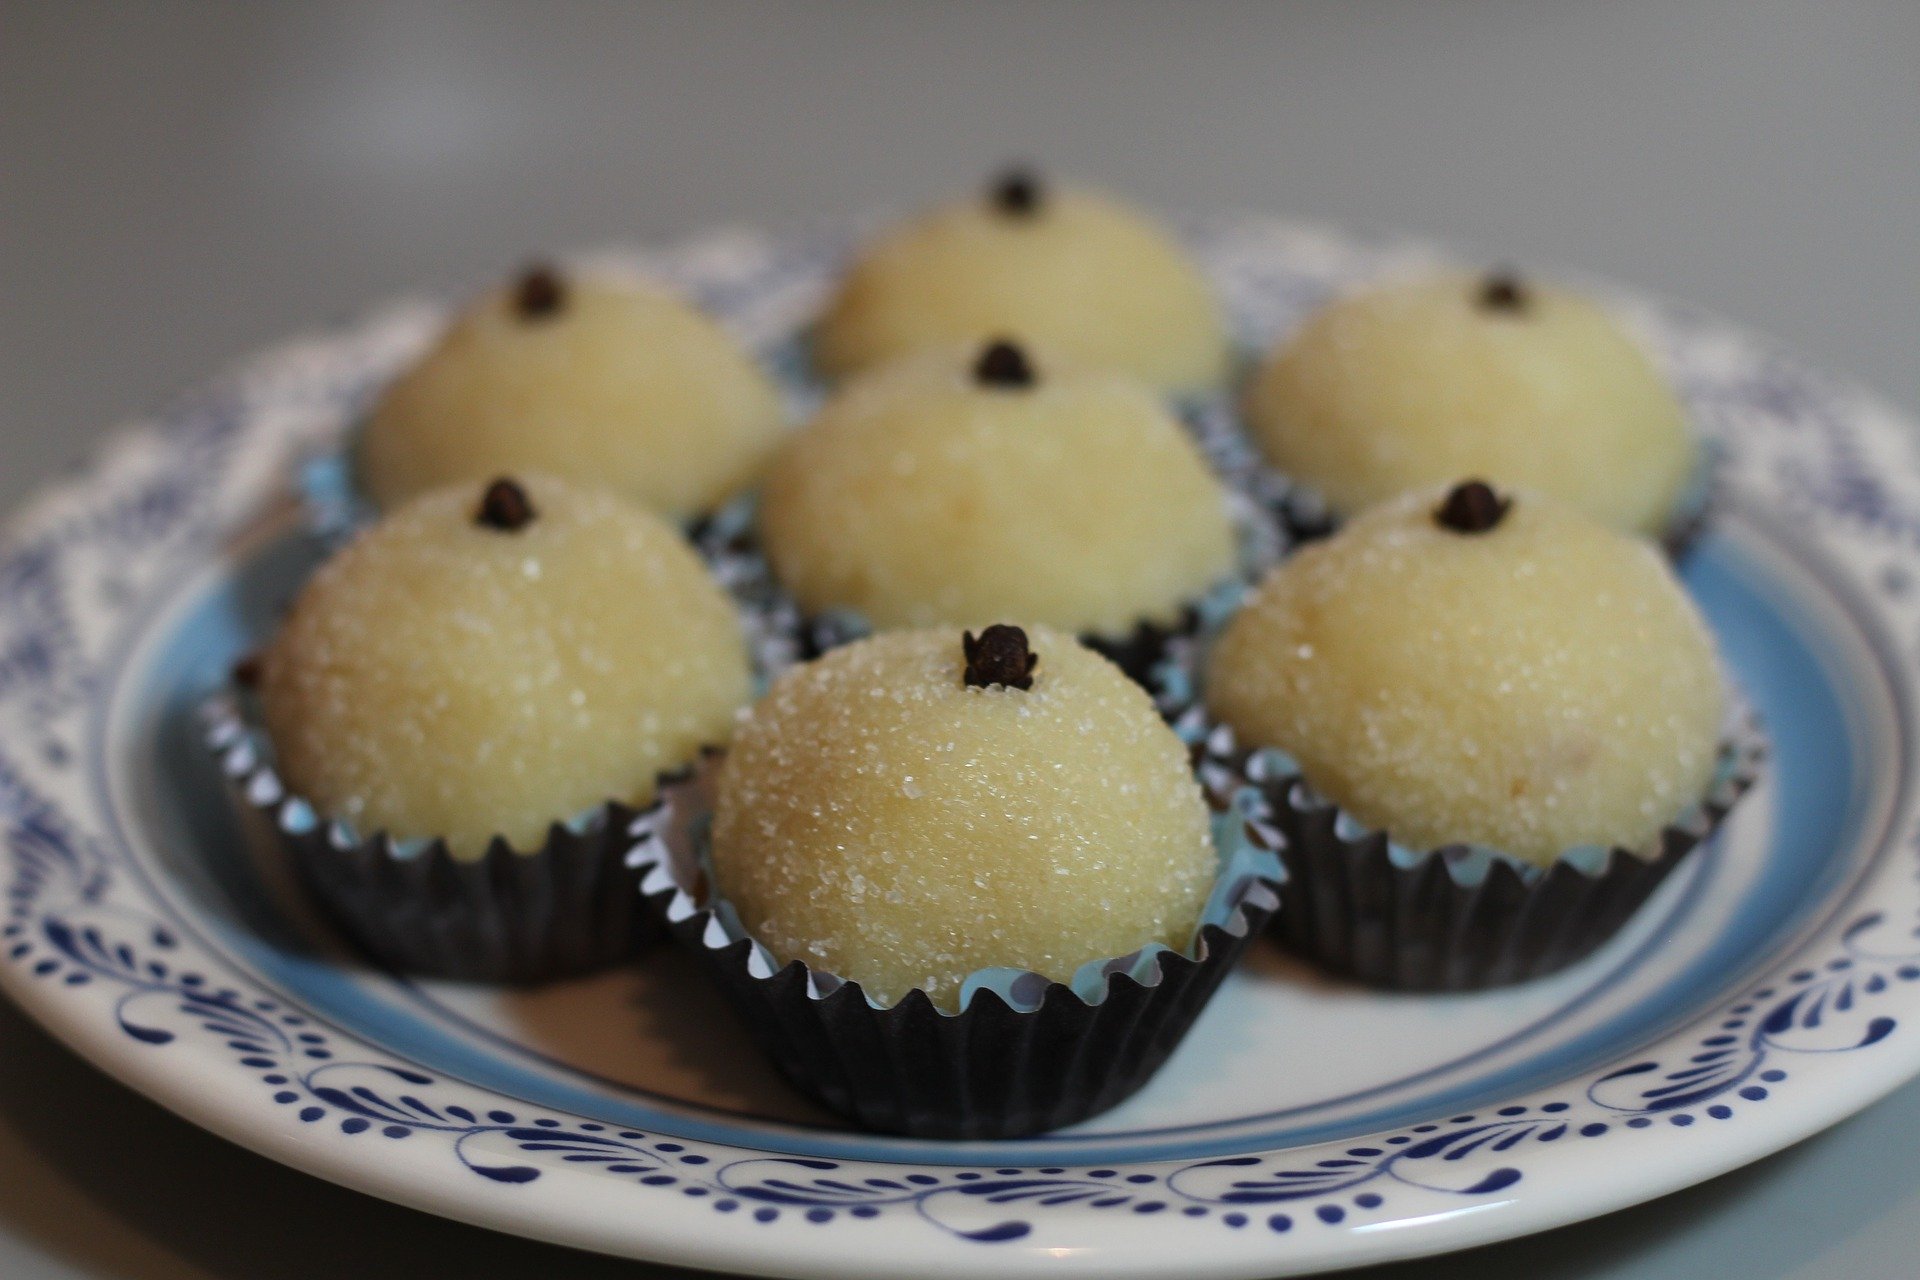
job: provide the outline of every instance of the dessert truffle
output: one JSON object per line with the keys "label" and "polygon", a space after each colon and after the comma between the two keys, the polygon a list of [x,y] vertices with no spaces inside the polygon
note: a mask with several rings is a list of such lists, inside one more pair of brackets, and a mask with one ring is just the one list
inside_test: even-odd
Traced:
{"label": "dessert truffle", "polygon": [[735,609],[676,530],[621,497],[546,477],[446,487],[415,498],[361,533],[309,580],[260,662],[260,707],[284,782],[326,818],[348,820],[363,836],[383,829],[397,839],[443,837],[457,857],[478,857],[497,833],[518,849],[536,848],[550,825],[610,800],[640,803],[652,795],[656,773],[686,763],[703,744],[723,742],[750,688],[748,655]]}
{"label": "dessert truffle", "polygon": [[1647,357],[1598,305],[1577,294],[1502,272],[1478,278],[1456,273],[1376,287],[1326,305],[1281,345],[1260,370],[1248,396],[1247,413],[1257,443],[1273,466],[1311,487],[1341,517],[1406,490],[1451,482],[1466,474],[1564,499],[1614,527],[1649,535],[1661,533],[1695,471],[1698,450],[1680,403]]}
{"label": "dessert truffle", "polygon": [[829,376],[839,377],[926,347],[976,343],[1003,333],[1082,363],[1123,370],[1160,389],[1189,390],[1213,385],[1224,375],[1227,357],[1225,321],[1206,281],[1168,233],[1127,207],[1097,193],[1057,189],[1030,172],[1012,171],[975,197],[931,211],[883,235],[855,260],[816,331],[816,356]]}
{"label": "dessert truffle", "polygon": [[1281,749],[1293,757],[1307,782],[1348,813],[1416,852],[1455,843],[1480,844],[1543,866],[1577,845],[1646,849],[1662,827],[1701,798],[1715,771],[1726,694],[1707,626],[1652,544],[1609,528],[1567,504],[1534,495],[1503,496],[1477,484],[1406,494],[1363,515],[1275,568],[1227,628],[1210,660],[1207,704],[1247,744]]}
{"label": "dessert truffle", "polygon": [[720,773],[710,852],[718,892],[735,906],[745,927],[784,962],[794,960],[860,983],[869,997],[888,1004],[919,988],[942,1008],[956,1008],[964,977],[981,967],[1021,967],[1065,983],[1087,961],[1124,955],[1156,942],[1183,949],[1192,937],[1218,869],[1207,809],[1184,747],[1141,690],[1113,665],[1060,631],[997,625],[971,637],[951,628],[887,633],[845,646],[783,675],[740,726]]}
{"label": "dessert truffle", "polygon": [[358,443],[356,469],[360,482],[382,509],[444,483],[532,471],[612,488],[664,515],[680,519],[709,510],[756,479],[781,434],[782,414],[775,386],[718,324],[667,292],[635,283],[533,268],[515,282],[483,297],[458,318],[427,354],[384,390]]}
{"label": "dessert truffle", "polygon": [[1150,392],[1119,373],[1066,368],[1011,343],[995,342],[968,353],[926,352],[857,379],[782,448],[763,491],[761,518],[766,549],[777,575],[807,612],[854,609],[876,627],[968,625],[1006,616],[1104,636],[1125,634],[1140,620],[1167,621],[1233,568],[1234,540],[1224,491],[1189,437]]}

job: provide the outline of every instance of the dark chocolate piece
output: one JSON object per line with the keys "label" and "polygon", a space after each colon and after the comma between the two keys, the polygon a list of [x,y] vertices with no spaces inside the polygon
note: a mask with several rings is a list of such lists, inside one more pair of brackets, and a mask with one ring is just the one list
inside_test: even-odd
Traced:
{"label": "dark chocolate piece", "polygon": [[1530,293],[1523,279],[1513,269],[1501,268],[1488,273],[1481,282],[1477,297],[1478,306],[1485,311],[1516,314],[1526,311],[1530,302]]}
{"label": "dark chocolate piece", "polygon": [[1030,217],[1038,211],[1044,199],[1045,190],[1042,181],[1034,171],[1024,166],[1013,166],[1004,171],[993,183],[990,190],[991,203],[998,212],[1011,217],[1020,218]]}
{"label": "dark chocolate piece", "polygon": [[513,303],[516,314],[522,319],[533,320],[550,318],[562,311],[566,300],[565,282],[555,269],[545,264],[537,264],[527,268],[516,283],[513,293]]}
{"label": "dark chocolate piece", "polygon": [[987,687],[996,684],[1019,690],[1029,689],[1033,682],[1031,674],[1037,664],[1038,656],[1030,650],[1026,632],[1017,626],[995,624],[985,628],[977,638],[969,631],[963,633],[963,650],[966,661],[964,684],[969,687]]}
{"label": "dark chocolate piece", "polygon": [[477,524],[505,532],[516,532],[535,519],[537,514],[526,491],[514,480],[503,477],[492,482],[485,492],[476,519]]}
{"label": "dark chocolate piece", "polygon": [[1498,494],[1491,486],[1477,479],[1462,482],[1454,487],[1434,514],[1435,521],[1443,527],[1461,534],[1477,534],[1489,531],[1498,525],[1510,509],[1511,500]]}
{"label": "dark chocolate piece", "polygon": [[974,366],[973,372],[976,382],[984,386],[1007,388],[1025,388],[1033,386],[1037,380],[1037,374],[1024,351],[1013,342],[1002,339],[991,342],[983,349]]}

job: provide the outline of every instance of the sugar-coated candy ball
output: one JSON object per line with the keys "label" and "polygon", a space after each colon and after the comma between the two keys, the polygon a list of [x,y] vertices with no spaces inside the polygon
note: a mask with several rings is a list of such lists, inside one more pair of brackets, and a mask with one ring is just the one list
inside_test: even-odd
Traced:
{"label": "sugar-coated candy ball", "polygon": [[1128,207],[1098,193],[1054,188],[1030,172],[1013,170],[982,195],[935,209],[884,234],[855,259],[816,331],[815,353],[829,375],[840,377],[922,348],[977,343],[1002,334],[1086,364],[1120,369],[1162,390],[1191,390],[1217,383],[1225,372],[1228,351],[1224,318],[1207,282],[1170,234]]}
{"label": "sugar-coated candy ball", "polygon": [[1617,528],[1656,536],[1666,525],[1696,468],[1698,448],[1681,405],[1654,365],[1613,318],[1582,295],[1500,273],[1481,278],[1451,274],[1378,286],[1327,304],[1282,344],[1258,372],[1246,403],[1254,438],[1273,466],[1317,490],[1338,514],[1349,515],[1396,494],[1477,475],[1499,486],[1540,492],[1566,500]]}
{"label": "sugar-coated candy ball", "polygon": [[1122,636],[1141,620],[1168,621],[1232,569],[1234,542],[1225,492],[1186,433],[1152,394],[1121,374],[1069,367],[1008,342],[971,350],[922,353],[857,379],[782,448],[762,493],[761,520],[767,552],[780,579],[808,611],[855,609],[876,626],[973,625],[1010,616],[1082,632]]}
{"label": "sugar-coated candy ball", "polygon": [[413,499],[361,533],[308,581],[259,664],[259,700],[278,766],[291,791],[366,835],[382,829],[398,838],[445,837],[456,856],[479,856],[496,833],[522,851],[538,848],[551,822],[568,820],[609,799],[638,803],[651,798],[657,773],[684,764],[705,744],[723,743],[751,685],[748,658],[737,611],[675,529],[620,497],[544,476],[487,485],[457,484]]}
{"label": "sugar-coated candy ball", "polygon": [[746,928],[784,962],[796,960],[860,983],[869,996],[890,1004],[920,988],[940,1007],[955,1008],[965,976],[984,967],[1024,968],[1066,982],[1083,962],[1128,954],[1155,941],[1181,950],[1189,943],[1217,871],[1208,811],[1181,743],[1137,686],[1105,659],[1051,628],[996,625],[977,635],[948,628],[892,632],[844,646],[784,674],[742,723],[721,769],[710,853],[718,891],[736,907]]}
{"label": "sugar-coated candy ball", "polygon": [[776,389],[740,345],[713,320],[662,289],[606,277],[570,275],[535,267],[510,286],[488,293],[460,315],[423,359],[399,375],[377,402],[357,446],[356,470],[361,482],[383,509],[448,482],[535,471],[611,488],[670,518],[684,518],[709,510],[757,479],[781,434],[782,413]]}
{"label": "sugar-coated candy ball", "polygon": [[1248,744],[1282,749],[1294,757],[1310,785],[1360,819],[1416,851],[1456,843],[1482,844],[1543,865],[1575,845],[1647,848],[1661,827],[1702,797],[1716,766],[1726,692],[1705,622],[1652,544],[1611,529],[1565,503],[1526,494],[1508,498],[1475,484],[1409,494],[1373,509],[1275,568],[1231,623],[1210,658],[1207,705]]}

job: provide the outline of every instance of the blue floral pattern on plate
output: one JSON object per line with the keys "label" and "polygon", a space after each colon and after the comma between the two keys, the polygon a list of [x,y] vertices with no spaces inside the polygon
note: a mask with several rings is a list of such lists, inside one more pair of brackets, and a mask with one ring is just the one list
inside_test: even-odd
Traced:
{"label": "blue floral pattern on plate", "polygon": [[1894,928],[1876,911],[1859,917],[1842,932],[1843,949],[1822,967],[1801,969],[1740,999],[1682,1059],[1636,1061],[1600,1076],[1579,1099],[1501,1106],[1490,1114],[1462,1114],[1367,1140],[1308,1162],[1286,1155],[1220,1158],[1164,1168],[1072,1169],[1058,1166],[907,1170],[876,1175],[834,1160],[793,1157],[730,1158],[724,1150],[569,1117],[474,1106],[438,1095],[443,1080],[393,1062],[344,1060],[335,1039],[298,1012],[175,965],[179,941],[162,921],[97,908],[108,873],[50,825],[37,825],[13,839],[6,954],[38,979],[77,987],[99,981],[118,989],[113,1018],[123,1034],[147,1046],[162,1047],[187,1034],[218,1041],[300,1125],[332,1124],[345,1137],[438,1139],[471,1174],[508,1185],[533,1182],[555,1159],[702,1202],[716,1214],[742,1212],[764,1224],[792,1212],[816,1224],[907,1209],[960,1239],[988,1245],[1021,1239],[1032,1229],[1024,1214],[1066,1207],[1207,1218],[1228,1229],[1291,1230],[1296,1223],[1332,1226],[1383,1206],[1394,1184],[1466,1198],[1496,1195],[1521,1182],[1527,1146],[1604,1137],[1615,1130],[1733,1120],[1738,1108],[1766,1102],[1796,1055],[1850,1052],[1878,1044],[1900,1025],[1875,1005],[1894,985],[1920,982],[1920,951],[1913,928]]}

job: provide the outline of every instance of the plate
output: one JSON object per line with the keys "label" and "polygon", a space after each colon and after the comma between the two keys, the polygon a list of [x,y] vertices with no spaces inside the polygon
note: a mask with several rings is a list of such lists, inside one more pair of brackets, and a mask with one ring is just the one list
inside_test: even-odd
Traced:
{"label": "plate", "polygon": [[[1597,286],[1644,335],[1724,454],[1724,502],[1685,575],[1773,739],[1769,771],[1717,842],[1693,857],[1617,940],[1578,968],[1515,990],[1463,996],[1385,996],[1321,978],[1263,945],[1231,980],[1161,1075],[1123,1107],[1072,1130],[1013,1143],[949,1144],[865,1135],[839,1127],[785,1090],[682,956],[657,950],[631,969],[524,993],[404,980],[344,952],[234,824],[195,729],[194,706],[282,607],[316,554],[290,487],[299,459],[335,446],[385,377],[430,339],[441,312],[416,302],[264,355],[119,435],[87,471],[30,507],[0,551],[0,986],[99,1067],[209,1129],[281,1161],[380,1196],[485,1226],[597,1250],[708,1268],[800,1276],[1275,1276],[1432,1253],[1591,1217],[1721,1173],[1831,1125],[1920,1071],[1920,863],[1912,782],[1919,594],[1908,567],[1920,532],[1920,470],[1909,425],[1867,395],[1691,309]],[[773,237],[734,232],[617,263],[668,278],[726,319],[806,397],[797,342],[848,242],[828,231]],[[1186,224],[1248,347],[1262,345],[1335,289],[1435,259],[1435,250],[1253,219]]]}

